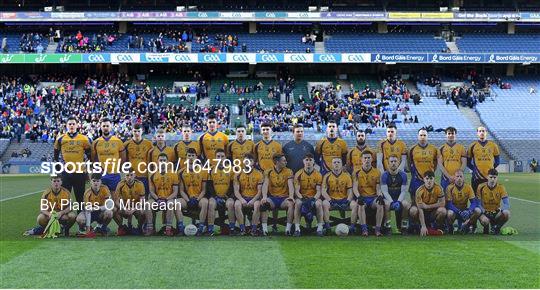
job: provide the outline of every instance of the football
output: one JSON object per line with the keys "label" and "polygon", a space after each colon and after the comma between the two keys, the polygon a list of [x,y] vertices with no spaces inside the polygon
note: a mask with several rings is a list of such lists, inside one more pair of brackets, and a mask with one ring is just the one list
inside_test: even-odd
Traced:
{"label": "football", "polygon": [[347,236],[349,232],[349,228],[346,224],[340,223],[335,228],[335,234],[338,236]]}
{"label": "football", "polygon": [[188,225],[187,225],[184,230],[184,234],[187,236],[195,236],[198,230],[196,226],[192,224]]}

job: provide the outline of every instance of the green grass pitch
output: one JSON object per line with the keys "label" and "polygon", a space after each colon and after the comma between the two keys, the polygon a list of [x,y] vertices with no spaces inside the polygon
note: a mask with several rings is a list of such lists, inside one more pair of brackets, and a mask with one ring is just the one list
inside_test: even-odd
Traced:
{"label": "green grass pitch", "polygon": [[420,238],[416,236],[368,237],[306,237],[298,238],[274,236],[264,238],[219,236],[194,238],[178,237],[173,238],[161,237],[112,237],[89,240],[74,238],[50,240],[20,236],[24,230],[34,226],[39,207],[39,194],[48,184],[48,178],[43,176],[0,176],[0,288],[146,288],[376,288],[380,287],[395,288],[540,288],[540,175],[524,174],[502,174],[499,179],[509,191],[512,216],[509,224],[520,232],[515,236],[449,236]]}

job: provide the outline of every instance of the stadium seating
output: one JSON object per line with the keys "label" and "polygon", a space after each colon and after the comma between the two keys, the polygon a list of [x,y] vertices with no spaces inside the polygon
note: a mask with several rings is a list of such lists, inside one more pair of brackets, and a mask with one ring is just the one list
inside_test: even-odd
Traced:
{"label": "stadium seating", "polygon": [[[8,52],[11,53],[18,53],[22,52],[21,49],[20,41],[23,34],[24,33],[0,33],[0,43],[5,36],[6,40],[6,43],[8,48]],[[39,42],[43,47],[43,53],[46,50],[49,42],[49,39],[46,37],[42,37]],[[36,42],[34,46],[33,44],[34,49],[37,47],[38,43]]]}
{"label": "stadium seating", "polygon": [[[255,34],[234,34],[238,36],[238,45],[235,49],[235,52],[242,52],[242,45],[245,44],[248,52],[255,53],[263,50],[267,52],[299,52],[297,53],[305,52],[308,47],[313,51],[314,49],[313,45],[305,44],[301,43],[302,34],[294,33],[259,33]],[[192,52],[198,52],[205,45],[200,43],[192,42]],[[209,40],[209,44],[214,43],[214,38],[211,36]]]}
{"label": "stadium seating", "polygon": [[536,34],[514,34],[481,33],[477,34],[464,34],[461,38],[457,39],[456,43],[461,53],[488,52],[523,52],[527,53],[540,52],[540,35]]}
{"label": "stadium seating", "polygon": [[540,120],[538,117],[538,108],[540,104],[538,93],[531,95],[529,92],[530,87],[538,87],[538,79],[530,78],[515,78],[505,78],[504,81],[511,83],[513,89],[501,89],[497,87],[492,87],[492,90],[496,96],[494,101],[488,101],[478,104],[476,109],[482,120],[505,149],[511,154],[513,158],[523,161],[531,160],[534,156],[537,160],[540,156],[538,149],[540,146]]}
{"label": "stadium seating", "polygon": [[436,39],[432,34],[424,33],[392,33],[384,34],[350,33],[342,33],[332,34],[329,39],[325,40],[326,52],[371,52],[376,51],[381,53],[400,52],[440,52],[446,49],[447,47],[443,39]]}

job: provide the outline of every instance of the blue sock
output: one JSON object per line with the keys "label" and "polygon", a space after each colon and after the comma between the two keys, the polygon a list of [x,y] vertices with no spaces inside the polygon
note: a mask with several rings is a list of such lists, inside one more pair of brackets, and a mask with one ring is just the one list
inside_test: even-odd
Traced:
{"label": "blue sock", "polygon": [[235,228],[235,223],[234,222],[230,222],[229,224],[229,228],[230,230],[234,230]]}
{"label": "blue sock", "polygon": [[208,225],[207,229],[209,233],[210,232],[213,232],[214,230],[214,225]]}
{"label": "blue sock", "polygon": [[33,231],[34,235],[39,235],[43,234],[44,230],[44,229],[45,228],[40,225],[39,225],[35,227],[34,226]]}
{"label": "blue sock", "polygon": [[364,231],[368,231],[368,227],[367,224],[361,224],[361,230]]}
{"label": "blue sock", "polygon": [[244,232],[245,230],[245,225],[244,224],[240,224],[239,226],[241,231]]}
{"label": "blue sock", "polygon": [[257,225],[252,225],[252,232],[255,232],[257,229]]}
{"label": "blue sock", "polygon": [[324,227],[327,229],[330,229],[331,228],[330,223],[325,223]]}
{"label": "blue sock", "polygon": [[349,226],[349,231],[351,232],[355,232],[355,226],[356,225],[352,224],[350,225]]}
{"label": "blue sock", "polygon": [[181,221],[177,223],[177,228],[180,229],[184,229],[184,225],[182,221]]}
{"label": "blue sock", "polygon": [[381,228],[380,226],[376,226],[375,229],[375,231],[380,232]]}
{"label": "blue sock", "polygon": [[204,224],[203,223],[199,223],[198,226],[199,232],[203,232],[204,228]]}

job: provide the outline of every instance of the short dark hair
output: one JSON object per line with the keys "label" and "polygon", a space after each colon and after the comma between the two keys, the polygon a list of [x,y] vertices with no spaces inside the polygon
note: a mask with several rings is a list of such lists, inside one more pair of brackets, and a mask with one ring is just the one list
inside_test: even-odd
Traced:
{"label": "short dark hair", "polygon": [[[217,156],[217,153],[225,153],[225,150],[221,149],[223,148],[218,148],[218,150],[217,148],[215,152]],[[193,149],[192,147],[191,149]]]}
{"label": "short dark hair", "polygon": [[92,173],[90,177],[91,180],[101,180],[102,178],[102,174],[98,173]]}
{"label": "short dark hair", "polygon": [[111,121],[108,117],[103,117],[102,119],[101,117],[100,123],[108,122],[112,122]]}
{"label": "short dark hair", "polygon": [[168,161],[168,157],[166,153],[160,153],[158,156],[158,160],[160,157],[164,157],[167,158]]}
{"label": "short dark hair", "polygon": [[314,155],[311,153],[306,153],[303,159],[314,159]]}
{"label": "short dark hair", "polygon": [[138,123],[134,125],[133,128],[134,129],[138,129],[136,130],[141,129],[142,129],[142,125]]}
{"label": "short dark hair", "polygon": [[303,125],[299,124],[295,124],[293,127],[293,132],[298,128],[302,128],[303,129],[304,128]]}
{"label": "short dark hair", "polygon": [[328,120],[327,125],[331,123],[335,123],[337,126],[338,123],[336,119],[332,118]]}
{"label": "short dark hair", "polygon": [[236,129],[242,128],[246,129],[246,126],[242,124],[240,124],[236,126]]}
{"label": "short dark hair", "polygon": [[248,153],[244,154],[244,159],[252,159],[254,160],[255,158],[253,154],[251,153]]}
{"label": "short dark hair", "polygon": [[390,123],[387,125],[387,129],[392,128],[396,129],[397,131],[397,128],[395,124],[396,123]]}
{"label": "short dark hair", "polygon": [[454,127],[450,127],[452,126],[448,127],[445,129],[445,133],[451,132],[455,134],[457,133],[457,129]]}
{"label": "short dark hair", "polygon": [[274,154],[272,158],[274,163],[278,161],[283,157],[285,156],[285,155],[281,153],[277,153],[275,154]]}
{"label": "short dark hair", "polygon": [[262,124],[261,127],[261,128],[264,127],[270,127],[271,129],[272,125],[270,123],[266,122]]}
{"label": "short dark hair", "polygon": [[59,175],[51,175],[50,179],[53,180],[57,179],[61,179],[61,176]]}
{"label": "short dark hair", "polygon": [[75,120],[73,121],[78,122],[78,120],[76,116],[75,116],[72,115],[68,117],[67,121]]}
{"label": "short dark hair", "polygon": [[210,113],[207,118],[208,119],[216,119],[216,115],[212,113]]}
{"label": "short dark hair", "polygon": [[193,148],[189,148],[186,150],[186,154],[193,154],[197,155],[197,153],[195,149]]}
{"label": "short dark hair", "polygon": [[420,127],[422,128],[419,128],[417,132],[419,133],[419,132],[423,130],[427,132],[427,129],[424,127]]}
{"label": "short dark hair", "polygon": [[491,168],[490,170],[489,168],[488,175],[491,175],[498,176],[498,172],[495,168]]}
{"label": "short dark hair", "polygon": [[429,170],[425,172],[424,177],[429,177],[434,178],[435,176],[433,171]]}

